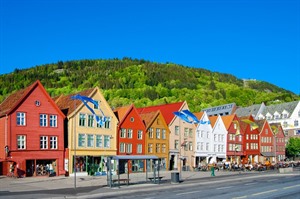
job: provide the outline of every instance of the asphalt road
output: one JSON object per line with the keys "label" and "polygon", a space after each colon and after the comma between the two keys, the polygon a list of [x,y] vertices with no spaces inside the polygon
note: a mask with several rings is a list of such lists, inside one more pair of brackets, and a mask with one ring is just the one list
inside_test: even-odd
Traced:
{"label": "asphalt road", "polygon": [[[251,198],[299,198],[300,190],[300,173],[298,168],[292,173],[280,174],[276,172],[257,172],[243,173],[239,174],[239,172],[222,175],[220,173],[215,177],[210,177],[209,175],[198,178],[194,176],[198,174],[191,172],[191,174],[186,176],[185,180],[178,184],[172,184],[170,179],[163,180],[162,184],[141,184],[126,186],[124,185],[120,187],[110,188],[105,185],[100,186],[93,183],[89,186],[79,187],[75,189],[67,186],[69,188],[64,188],[65,179],[53,179],[52,185],[49,182],[49,186],[57,185],[52,189],[33,189],[36,188],[38,183],[29,181],[25,184],[16,182],[10,185],[17,185],[21,190],[23,185],[23,190],[14,192],[8,189],[4,190],[0,190],[0,198],[10,199],[19,198],[25,199],[34,198],[100,198],[121,198],[125,199],[130,198],[138,199],[141,198],[146,199],[159,198],[163,199],[174,198],[215,198],[230,199]],[[32,190],[27,190],[26,187],[31,187]],[[41,180],[41,184],[46,182]],[[30,183],[34,184],[34,187],[30,185]],[[100,179],[96,179],[98,183]]]}

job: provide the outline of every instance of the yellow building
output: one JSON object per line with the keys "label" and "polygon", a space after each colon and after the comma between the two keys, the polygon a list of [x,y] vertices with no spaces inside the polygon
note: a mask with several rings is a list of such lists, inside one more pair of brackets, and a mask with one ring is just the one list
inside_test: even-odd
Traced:
{"label": "yellow building", "polygon": [[[106,162],[108,156],[116,155],[116,137],[118,120],[100,91],[98,87],[83,91],[82,92],[65,96],[60,96],[54,99],[56,103],[63,112],[67,116],[64,123],[65,127],[64,133],[66,153],[65,154],[65,171],[66,169],[72,176],[76,168],[76,175],[100,175],[105,173],[107,167]],[[87,97],[92,100],[98,102],[98,106],[88,101],[82,101],[73,97],[77,95]],[[105,117],[106,119],[102,125],[96,122],[95,114],[102,119]]]}

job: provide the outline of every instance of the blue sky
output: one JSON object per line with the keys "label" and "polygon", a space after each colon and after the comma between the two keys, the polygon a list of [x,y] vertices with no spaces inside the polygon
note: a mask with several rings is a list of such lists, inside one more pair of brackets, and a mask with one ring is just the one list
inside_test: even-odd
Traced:
{"label": "blue sky", "polygon": [[169,0],[37,0],[0,0],[0,74],[12,73],[15,68],[22,69],[59,61],[64,61],[84,59],[105,59],[129,57],[163,63],[170,62],[186,66],[202,68],[217,72],[232,74],[239,78],[255,79],[269,82],[300,95],[300,0]]}

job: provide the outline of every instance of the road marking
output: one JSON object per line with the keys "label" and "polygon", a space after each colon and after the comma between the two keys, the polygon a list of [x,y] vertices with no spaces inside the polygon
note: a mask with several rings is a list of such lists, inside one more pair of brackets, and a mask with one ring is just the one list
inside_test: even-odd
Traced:
{"label": "road marking", "polygon": [[300,186],[300,184],[296,185],[295,185],[287,187],[283,187],[283,189],[288,189]]}
{"label": "road marking", "polygon": [[258,184],[255,182],[250,183],[244,184],[244,185],[248,186],[249,185]]}
{"label": "road marking", "polygon": [[234,186],[230,186],[226,187],[220,187],[215,189],[220,189],[218,190],[223,189],[228,189],[233,187]]}
{"label": "road marking", "polygon": [[261,192],[253,194],[251,195],[253,196],[262,195],[263,194],[279,191],[276,189],[272,190],[266,191],[265,192]]}
{"label": "road marking", "polygon": [[238,199],[247,198],[247,195],[238,197],[231,198],[234,199]]}
{"label": "road marking", "polygon": [[198,193],[202,191],[190,191],[192,192],[187,192],[175,194],[178,195],[184,195],[194,193]]}

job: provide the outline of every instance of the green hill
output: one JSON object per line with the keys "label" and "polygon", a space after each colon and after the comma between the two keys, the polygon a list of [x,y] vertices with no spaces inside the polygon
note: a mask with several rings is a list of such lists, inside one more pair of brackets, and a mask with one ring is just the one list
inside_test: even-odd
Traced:
{"label": "green hill", "polygon": [[80,60],[64,62],[60,61],[54,64],[47,64],[22,70],[16,69],[12,74],[5,74],[0,76],[0,103],[11,93],[27,86],[39,79],[51,96],[74,93],[89,88],[97,86],[102,89],[104,96],[112,107],[117,107],[133,103],[138,107],[176,102],[186,100],[189,106],[192,111],[199,111],[203,108],[234,102],[241,107],[264,102],[270,104],[276,101],[285,102],[299,100],[300,96],[271,84],[267,82],[250,80],[246,81],[239,79],[232,75],[215,72],[199,68],[193,68],[171,63],[157,63],[148,61],[129,58],[102,60]]}

